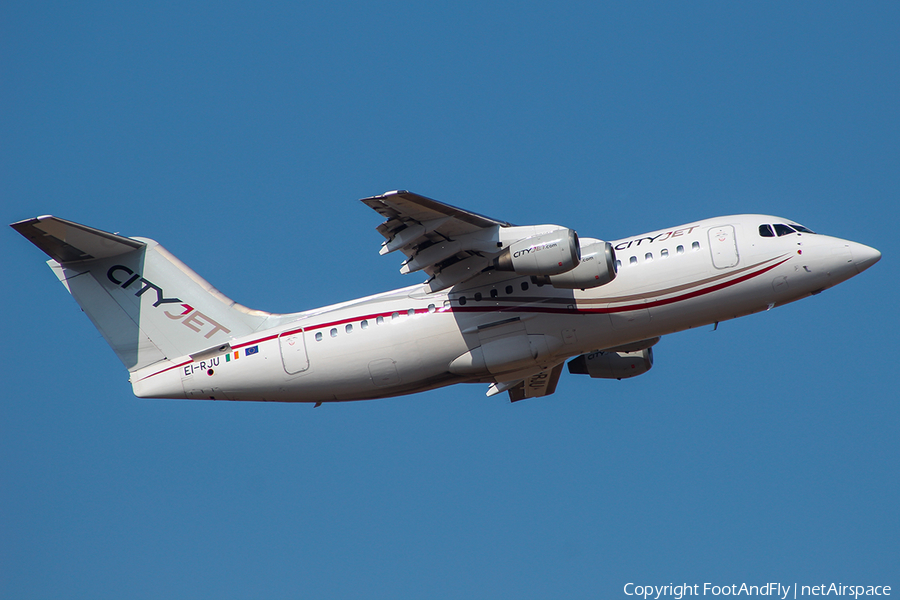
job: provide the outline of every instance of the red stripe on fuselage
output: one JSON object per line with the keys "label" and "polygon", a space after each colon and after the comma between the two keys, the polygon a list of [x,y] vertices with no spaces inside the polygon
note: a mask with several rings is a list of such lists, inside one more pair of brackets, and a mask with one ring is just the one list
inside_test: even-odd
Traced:
{"label": "red stripe on fuselage", "polygon": [[[504,307],[438,307],[434,312],[439,313],[466,312],[470,313],[481,312],[521,312],[551,314],[608,314],[662,306],[691,299],[722,290],[757,277],[787,262],[791,257],[789,256],[780,261],[754,272],[749,273],[735,279],[704,288],[668,298],[637,304],[630,304],[621,306],[597,308],[558,308],[539,306],[527,306],[519,305]],[[294,329],[267,336],[233,346],[234,350],[276,339],[282,335],[288,335],[305,331],[312,331],[380,317],[392,316],[396,312],[402,315],[408,315],[406,311],[391,311],[389,312],[368,314]],[[142,380],[190,364],[192,359],[166,368],[141,379]],[[414,310],[416,315],[429,313],[428,308]],[[652,297],[653,293],[646,296]]]}

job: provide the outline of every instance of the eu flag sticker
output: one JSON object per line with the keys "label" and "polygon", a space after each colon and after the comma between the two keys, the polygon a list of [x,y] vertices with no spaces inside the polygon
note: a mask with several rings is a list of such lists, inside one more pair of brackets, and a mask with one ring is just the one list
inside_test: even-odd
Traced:
{"label": "eu flag sticker", "polygon": [[252,355],[258,353],[258,346],[254,346],[250,347],[245,348],[245,355],[247,356]]}

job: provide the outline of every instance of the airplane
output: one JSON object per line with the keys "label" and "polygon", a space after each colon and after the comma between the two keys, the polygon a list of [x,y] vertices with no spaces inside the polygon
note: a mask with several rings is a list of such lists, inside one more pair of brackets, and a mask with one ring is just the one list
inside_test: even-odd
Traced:
{"label": "airplane", "polygon": [[566,362],[570,373],[619,380],[646,373],[653,365],[652,347],[665,335],[763,311],[819,293],[866,270],[882,258],[878,249],[817,233],[781,217],[749,214],[717,217],[611,241],[580,237],[570,228],[550,224],[517,226],[405,191],[394,191],[360,200],[386,219],[376,230],[385,238],[379,253],[404,255],[401,272],[428,276],[424,283],[320,308],[287,314],[274,314],[241,306],[221,293],[152,239],[117,235],[47,215],[10,225],[50,257],[48,264],[126,366],[136,397],[321,403],[372,399],[417,393],[458,383],[486,383],[488,397],[507,392],[511,402],[553,394]]}

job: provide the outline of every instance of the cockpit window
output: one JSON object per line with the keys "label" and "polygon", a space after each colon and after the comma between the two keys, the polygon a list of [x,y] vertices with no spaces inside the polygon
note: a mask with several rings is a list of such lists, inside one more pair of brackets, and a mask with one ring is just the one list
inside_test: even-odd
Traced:
{"label": "cockpit window", "polygon": [[794,233],[806,233],[815,235],[815,232],[801,225],[795,224],[776,224],[772,225],[768,224],[759,225],[759,236],[764,237],[784,236]]}
{"label": "cockpit window", "polygon": [[779,237],[782,236],[791,234],[796,233],[794,229],[787,225],[783,224],[775,224],[774,227],[776,232]]}

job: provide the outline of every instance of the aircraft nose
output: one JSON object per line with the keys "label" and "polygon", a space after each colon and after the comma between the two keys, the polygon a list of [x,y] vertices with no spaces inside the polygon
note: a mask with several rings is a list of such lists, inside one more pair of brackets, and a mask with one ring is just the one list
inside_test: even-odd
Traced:
{"label": "aircraft nose", "polygon": [[859,273],[861,273],[876,263],[881,259],[881,252],[871,247],[861,244],[855,243],[851,243],[850,248],[854,265]]}

